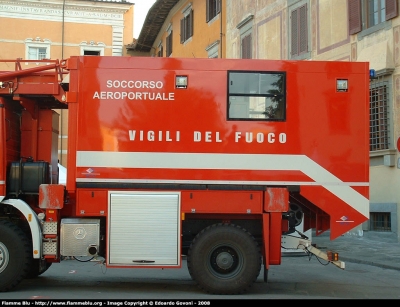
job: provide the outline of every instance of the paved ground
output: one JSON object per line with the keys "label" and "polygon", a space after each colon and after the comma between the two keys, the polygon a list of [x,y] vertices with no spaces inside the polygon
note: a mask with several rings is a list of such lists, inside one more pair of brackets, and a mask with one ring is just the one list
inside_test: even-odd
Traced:
{"label": "paved ground", "polygon": [[[312,240],[321,251],[332,250],[339,252],[340,260],[345,261],[345,270],[341,270],[332,265],[326,265],[324,261],[320,262],[314,257],[310,258],[302,252],[298,255],[291,254],[282,258],[282,265],[271,266],[268,275],[268,283],[264,283],[262,273],[249,293],[239,296],[235,296],[234,300],[247,299],[284,299],[336,298],[343,299],[347,298],[356,299],[400,299],[400,245],[392,234],[380,233],[373,236],[369,234],[362,237],[345,235],[331,241],[327,232],[319,236],[312,235]],[[141,299],[197,299],[201,300],[220,299],[233,299],[233,296],[217,296],[204,293],[199,289],[188,273],[186,261],[184,257],[182,268],[177,270],[147,269],[108,269],[96,262],[84,263],[70,260],[55,264],[47,271],[37,279],[26,279],[14,291],[0,294],[0,301],[10,299],[33,299],[37,300],[58,299],[113,299],[118,300]]]}
{"label": "paved ground", "polygon": [[317,244],[317,248],[323,251],[332,250],[339,253],[339,257],[340,261],[366,264],[388,269],[400,270],[400,243],[396,243],[396,238],[394,233],[366,233],[365,231],[363,236],[348,235],[344,235],[336,239],[331,241],[329,237],[329,231],[319,236],[312,235],[312,242]]}
{"label": "paved ground", "polygon": [[[264,282],[262,272],[258,277],[255,283],[248,293],[241,295],[214,295],[205,293],[199,289],[190,276],[185,257],[182,261],[182,269],[109,269],[96,262],[88,262],[84,263],[72,260],[63,261],[59,264],[55,264],[42,275],[34,279],[26,279],[12,292],[0,293],[0,304],[6,300],[18,299],[35,300],[35,305],[45,302],[45,306],[50,305],[46,300],[62,299],[71,301],[92,299],[92,303],[99,302],[109,306],[103,300],[115,300],[125,306],[132,302],[140,300],[152,300],[156,307],[156,300],[190,300],[194,302],[192,306],[207,306],[212,299],[211,305],[215,306],[217,300],[234,300],[240,304],[240,300],[247,299],[257,300],[276,299],[400,299],[400,271],[382,268],[365,264],[346,262],[346,270],[341,270],[325,261],[320,261],[303,253],[299,255],[283,256],[281,265],[275,265],[270,267],[268,275],[268,284]],[[132,305],[138,307],[142,305]]]}

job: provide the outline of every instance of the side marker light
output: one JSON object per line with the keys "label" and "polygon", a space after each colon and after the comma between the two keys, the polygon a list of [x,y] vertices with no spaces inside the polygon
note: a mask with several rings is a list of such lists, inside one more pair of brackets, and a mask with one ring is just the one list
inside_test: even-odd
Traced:
{"label": "side marker light", "polygon": [[338,261],[339,259],[339,254],[336,252],[331,251],[327,251],[327,256],[329,261]]}

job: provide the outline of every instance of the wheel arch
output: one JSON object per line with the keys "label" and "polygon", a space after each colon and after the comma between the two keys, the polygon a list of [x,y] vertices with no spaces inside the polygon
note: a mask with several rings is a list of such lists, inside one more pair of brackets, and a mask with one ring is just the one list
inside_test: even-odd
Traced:
{"label": "wheel arch", "polygon": [[6,199],[8,200],[3,200],[0,204],[8,205],[13,207],[19,211],[25,218],[29,227],[32,241],[32,255],[34,259],[40,259],[42,256],[42,230],[41,223],[37,215],[27,203],[19,199]]}

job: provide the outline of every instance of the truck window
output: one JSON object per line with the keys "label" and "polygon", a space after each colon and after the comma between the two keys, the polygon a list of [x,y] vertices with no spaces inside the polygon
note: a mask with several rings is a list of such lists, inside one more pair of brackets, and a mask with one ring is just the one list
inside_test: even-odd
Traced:
{"label": "truck window", "polygon": [[256,120],[285,121],[285,74],[280,72],[244,72],[230,71],[228,74],[228,120]]}

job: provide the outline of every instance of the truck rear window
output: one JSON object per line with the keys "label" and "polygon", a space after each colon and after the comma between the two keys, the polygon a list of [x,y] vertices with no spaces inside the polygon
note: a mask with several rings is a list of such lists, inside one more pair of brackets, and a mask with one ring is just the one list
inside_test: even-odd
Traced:
{"label": "truck rear window", "polygon": [[284,121],[286,113],[285,96],[285,74],[281,72],[258,72],[228,71],[228,120],[257,120],[280,121]]}

